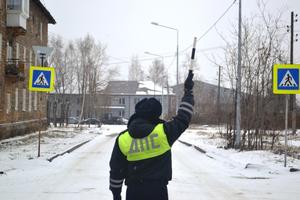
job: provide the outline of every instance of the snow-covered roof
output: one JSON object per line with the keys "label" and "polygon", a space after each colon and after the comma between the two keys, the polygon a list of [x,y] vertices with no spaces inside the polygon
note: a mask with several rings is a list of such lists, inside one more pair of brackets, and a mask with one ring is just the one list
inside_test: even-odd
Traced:
{"label": "snow-covered roof", "polygon": [[[164,95],[168,94],[167,88],[161,86],[157,84],[155,84],[151,81],[110,81],[107,86],[105,90],[105,92],[110,94],[129,95],[160,95]],[[169,95],[173,95],[174,94],[171,87],[170,89],[169,87]]]}

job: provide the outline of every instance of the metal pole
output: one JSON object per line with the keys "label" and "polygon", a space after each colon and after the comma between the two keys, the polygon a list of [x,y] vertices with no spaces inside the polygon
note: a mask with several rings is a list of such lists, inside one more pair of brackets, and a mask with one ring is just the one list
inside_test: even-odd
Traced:
{"label": "metal pole", "polygon": [[287,161],[287,140],[288,124],[288,113],[289,99],[289,95],[285,95],[286,101],[285,117],[285,147],[284,162],[284,167],[286,167]]}
{"label": "metal pole", "polygon": [[221,66],[219,66],[218,82],[218,87],[217,102],[217,112],[218,118],[217,116],[218,124],[219,126],[220,124],[220,85],[221,71]]}
{"label": "metal pole", "polygon": [[[296,96],[297,95],[293,94],[291,95],[290,96],[290,100],[291,104],[290,106],[292,114],[292,126],[293,134],[297,133],[296,132],[296,100]],[[294,41],[294,12],[291,12],[291,33],[290,50],[290,64],[293,64],[293,57]]]}
{"label": "metal pole", "polygon": [[177,59],[176,66],[176,73],[177,71],[176,78],[177,76],[176,80],[177,86],[179,83],[179,32],[177,29],[177,48],[176,55]]}
{"label": "metal pole", "polygon": [[[177,60],[176,65],[176,84],[178,88],[179,82],[179,30],[176,28],[171,27],[159,24],[160,23],[155,22],[151,22],[152,25],[160,26],[168,29],[175,30],[177,34],[177,39],[176,60]],[[176,93],[176,110],[178,110],[179,102],[179,96],[177,91]]]}
{"label": "metal pole", "polygon": [[240,148],[240,138],[241,126],[240,128],[241,118],[240,102],[241,100],[241,35],[242,29],[241,31],[242,17],[242,13],[241,6],[242,2],[243,1],[239,0],[239,21],[238,28],[239,26],[238,39],[238,57],[237,76],[237,84],[236,88],[237,90],[236,115],[236,131],[235,144],[235,148]]}
{"label": "metal pole", "polygon": [[41,62],[41,66],[44,67],[44,61],[46,54],[42,53],[40,53]]}
{"label": "metal pole", "polygon": [[[41,128],[40,126],[39,130],[38,135],[38,157],[40,157],[40,148],[41,134]],[[40,113],[40,109],[38,109],[39,115],[39,119],[40,125],[41,126],[41,118]],[[40,102],[39,100],[37,101]],[[37,98],[39,99],[39,97]],[[38,105],[39,107],[39,104]]]}
{"label": "metal pole", "polygon": [[164,119],[164,111],[163,98],[163,80],[162,83],[162,92],[161,97],[162,111],[162,119]]}
{"label": "metal pole", "polygon": [[[39,94],[38,97],[38,110],[39,120],[40,126],[38,134],[38,157],[40,157],[40,148],[41,144],[40,146],[41,140],[41,132],[42,126],[41,128],[42,124],[41,115],[40,102],[41,104],[40,98],[41,98]],[[45,55],[44,53],[40,53],[41,65],[43,68],[44,66],[44,61]]]}
{"label": "metal pole", "polygon": [[[176,84],[178,88],[179,86],[179,32],[176,28],[177,34],[177,42],[176,57],[176,61],[177,59],[176,64]],[[178,92],[176,92],[176,110],[178,110],[179,104],[179,100],[180,102],[179,98],[180,98],[178,94]]]}
{"label": "metal pole", "polygon": [[294,12],[291,12],[291,37],[290,46],[291,44],[290,51],[290,64],[293,64],[293,51],[294,35]]}

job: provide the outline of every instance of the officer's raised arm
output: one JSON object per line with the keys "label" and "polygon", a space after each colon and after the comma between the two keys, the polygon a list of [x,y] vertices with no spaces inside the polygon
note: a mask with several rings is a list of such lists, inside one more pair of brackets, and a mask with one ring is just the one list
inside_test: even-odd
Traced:
{"label": "officer's raised arm", "polygon": [[173,119],[169,121],[164,123],[164,128],[170,145],[172,145],[188,127],[191,120],[193,114],[194,98],[193,93],[193,89],[194,85],[193,78],[194,75],[192,70],[189,70],[188,76],[187,77],[184,83],[184,96],[183,96],[178,108],[177,113],[177,114]]}

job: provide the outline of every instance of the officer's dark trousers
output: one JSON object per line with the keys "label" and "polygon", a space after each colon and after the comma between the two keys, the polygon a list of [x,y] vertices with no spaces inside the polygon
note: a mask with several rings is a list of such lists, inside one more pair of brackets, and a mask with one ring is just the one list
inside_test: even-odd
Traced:
{"label": "officer's dark trousers", "polygon": [[127,188],[126,196],[126,200],[168,200],[168,194],[167,185],[159,182],[140,182],[142,183],[132,184],[128,185]]}

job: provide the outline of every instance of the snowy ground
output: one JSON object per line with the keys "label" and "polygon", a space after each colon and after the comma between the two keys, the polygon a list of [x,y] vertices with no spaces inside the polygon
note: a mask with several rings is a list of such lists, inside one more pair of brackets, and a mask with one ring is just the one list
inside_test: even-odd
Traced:
{"label": "snowy ground", "polygon": [[[91,128],[85,127],[81,130],[74,128],[53,128],[42,133],[41,157],[37,159],[37,134],[0,141],[0,189],[0,200],[39,200],[43,199],[54,200],[98,199],[105,200],[112,199],[108,186],[109,169],[108,164],[116,134],[125,128],[125,126],[113,126],[105,125],[100,128],[93,127]],[[290,158],[288,160],[288,168],[283,168],[283,155],[277,155],[264,151],[238,152],[234,150],[226,150],[217,147],[225,146],[225,141],[217,137],[215,128],[203,126],[189,129],[180,137],[181,141],[188,142],[194,146],[188,146],[176,141],[173,150],[173,179],[169,185],[169,200],[212,199],[286,199],[293,200],[300,199],[300,172],[289,172],[289,167],[300,168],[300,161]],[[50,162],[47,159],[85,141],[90,141],[74,151],[59,157]],[[194,145],[206,151],[206,154],[196,151]],[[124,185],[123,196],[126,189]]]}

